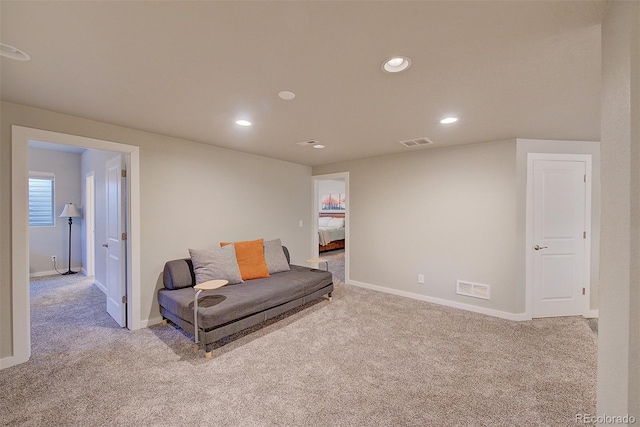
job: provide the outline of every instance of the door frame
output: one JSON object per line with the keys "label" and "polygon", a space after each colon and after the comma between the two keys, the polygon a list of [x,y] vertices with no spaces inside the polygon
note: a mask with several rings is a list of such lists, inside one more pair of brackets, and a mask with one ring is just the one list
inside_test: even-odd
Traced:
{"label": "door frame", "polygon": [[318,218],[319,206],[319,181],[344,179],[345,183],[345,196],[346,200],[345,223],[345,283],[349,283],[349,277],[350,241],[349,233],[350,227],[350,203],[349,180],[349,172],[336,173],[312,176],[312,192],[313,196],[312,207],[312,218],[311,223],[312,227],[312,258],[319,258]]}
{"label": "door frame", "polygon": [[95,276],[95,171],[90,171],[85,176],[85,192],[84,215],[85,242],[84,246],[86,265],[82,267],[86,276]]}
{"label": "door frame", "polygon": [[31,356],[29,273],[28,176],[28,146],[30,140],[47,142],[93,149],[119,152],[125,154],[125,164],[129,172],[127,195],[127,215],[129,219],[129,237],[127,241],[127,262],[130,267],[127,271],[127,293],[130,301],[127,308],[128,328],[132,330],[141,328],[140,237],[140,188],[139,147],[115,142],[19,126],[12,124],[12,212],[11,216],[12,226],[12,340],[12,358],[10,366],[26,362]]}
{"label": "door frame", "polygon": [[528,318],[532,318],[534,301],[533,295],[534,289],[534,273],[533,269],[534,257],[533,247],[534,243],[533,228],[533,164],[535,160],[558,161],[573,161],[585,163],[586,184],[585,191],[585,226],[587,234],[585,241],[584,280],[585,293],[582,302],[582,316],[589,317],[592,312],[590,307],[591,291],[591,244],[593,231],[592,226],[592,154],[568,154],[546,153],[527,153],[526,217],[526,284],[525,288],[526,302],[526,314]]}

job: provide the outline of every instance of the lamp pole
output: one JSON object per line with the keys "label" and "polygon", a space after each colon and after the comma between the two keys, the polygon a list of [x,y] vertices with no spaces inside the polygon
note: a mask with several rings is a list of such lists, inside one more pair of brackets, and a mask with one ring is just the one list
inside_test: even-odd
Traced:
{"label": "lamp pole", "polygon": [[68,217],[69,233],[69,237],[68,248],[69,252],[68,261],[68,271],[61,274],[66,275],[76,274],[76,272],[71,270],[71,256],[72,252],[71,248],[72,240],[72,225],[73,217],[80,217],[80,213],[73,203],[69,203],[65,205],[65,206],[63,211],[59,217]]}
{"label": "lamp pole", "polygon": [[67,275],[76,274],[76,272],[71,270],[71,245],[72,221],[72,217],[68,217],[69,233],[69,238],[68,251],[69,249],[68,258],[68,271],[64,273],[61,274],[63,275]]}

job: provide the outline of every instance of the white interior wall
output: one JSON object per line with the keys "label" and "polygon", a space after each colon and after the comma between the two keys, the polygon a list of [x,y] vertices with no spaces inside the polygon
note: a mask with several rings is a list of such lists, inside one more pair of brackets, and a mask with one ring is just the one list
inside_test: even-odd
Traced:
{"label": "white interior wall", "polygon": [[[450,148],[413,150],[406,153],[347,162],[313,168],[313,175],[350,172],[350,279],[356,282],[509,313],[518,313],[520,308],[516,296],[516,142],[511,140]],[[456,295],[456,279],[491,285],[491,300],[484,300]],[[417,274],[425,274],[425,284],[417,284]]]}
{"label": "white interior wall", "polygon": [[598,359],[597,415],[623,416],[632,415],[640,420],[640,118],[640,2],[616,1],[609,4],[602,26],[602,116],[601,120],[602,194],[600,304]]}
{"label": "white interior wall", "polygon": [[[61,273],[68,270],[68,234],[69,230],[68,219],[59,217],[66,203],[73,203],[80,208],[81,202],[80,154],[41,149],[29,148],[29,167],[30,171],[49,172],[55,174],[54,194],[55,206],[54,211],[55,227],[29,227],[29,271],[32,276],[51,274],[56,274],[51,261],[51,256],[56,254],[58,269]],[[72,261],[71,266],[73,270],[78,270],[82,267],[81,218],[74,218],[72,226]]]}

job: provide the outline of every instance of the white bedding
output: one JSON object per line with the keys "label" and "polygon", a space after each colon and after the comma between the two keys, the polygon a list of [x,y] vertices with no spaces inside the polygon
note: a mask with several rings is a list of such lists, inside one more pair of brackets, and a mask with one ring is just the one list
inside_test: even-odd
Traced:
{"label": "white bedding", "polygon": [[345,239],[345,227],[319,227],[318,231],[319,237],[319,243],[322,247],[326,245],[333,241]]}

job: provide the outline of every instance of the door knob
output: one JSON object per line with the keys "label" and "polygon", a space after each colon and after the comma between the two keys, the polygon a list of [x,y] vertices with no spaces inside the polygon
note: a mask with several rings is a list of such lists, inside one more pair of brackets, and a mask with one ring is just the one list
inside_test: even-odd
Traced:
{"label": "door knob", "polygon": [[101,245],[104,246],[102,247],[108,248],[108,244],[106,243]]}
{"label": "door knob", "polygon": [[539,250],[548,248],[547,246],[543,246],[535,245],[534,248],[534,250],[538,251]]}

